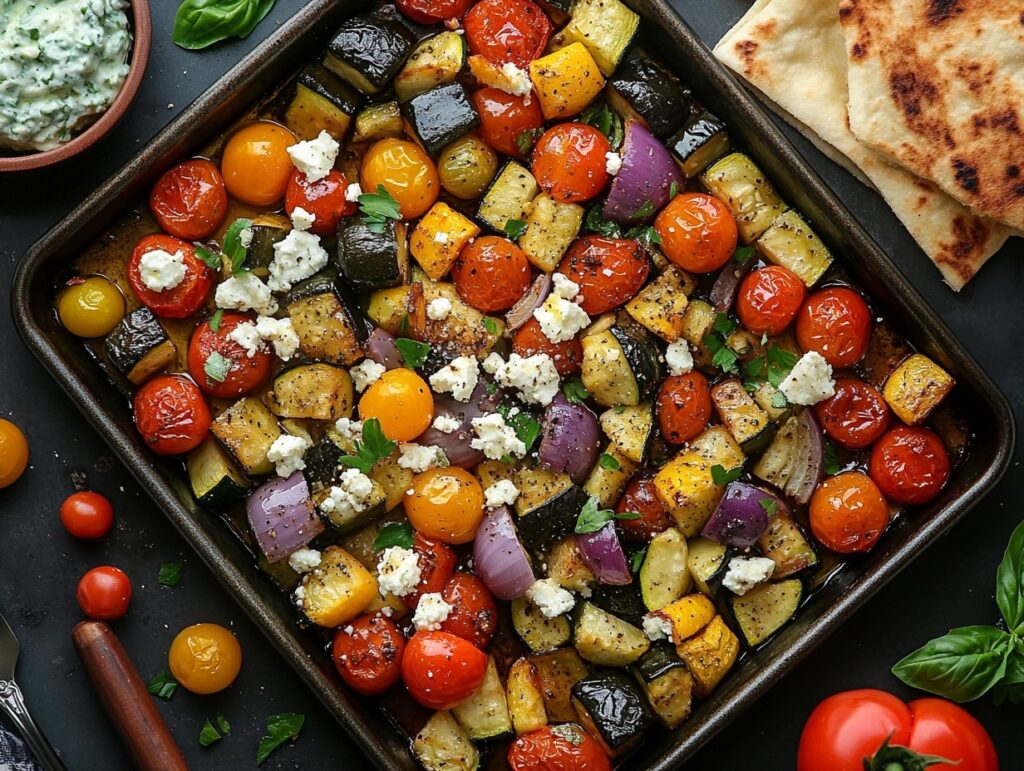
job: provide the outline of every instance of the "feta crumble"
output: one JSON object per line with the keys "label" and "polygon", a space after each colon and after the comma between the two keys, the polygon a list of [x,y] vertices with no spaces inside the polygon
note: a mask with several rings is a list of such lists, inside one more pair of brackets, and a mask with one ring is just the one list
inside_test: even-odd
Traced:
{"label": "feta crumble", "polygon": [[302,231],[308,231],[312,226],[316,219],[315,215],[301,207],[296,207],[291,214],[291,221],[295,229]]}
{"label": "feta crumble", "polygon": [[463,402],[468,402],[479,380],[478,363],[475,358],[467,356],[459,356],[450,363],[433,374],[429,379],[430,385],[436,393],[451,393],[456,400]]}
{"label": "feta crumble", "polygon": [[439,297],[432,300],[427,304],[426,313],[428,318],[432,320],[439,321],[446,319],[451,312],[453,307],[452,303],[447,297]]}
{"label": "feta crumble", "polygon": [[528,403],[534,403],[547,406],[559,391],[559,375],[552,359],[547,354],[539,353],[525,358],[513,352],[507,361],[494,373],[495,377],[502,386],[517,389],[522,399]]}
{"label": "feta crumble", "polygon": [[643,630],[648,639],[653,642],[661,640],[666,640],[673,643],[673,631],[671,622],[662,615],[654,614],[648,614],[643,617],[642,624]]}
{"label": "feta crumble", "polygon": [[528,72],[520,68],[511,62],[506,62],[501,66],[501,71],[504,76],[505,82],[501,89],[513,95],[520,96],[525,96],[531,93],[532,87],[532,82]]}
{"label": "feta crumble", "polygon": [[268,286],[251,272],[246,272],[230,277],[218,285],[215,294],[215,303],[220,309],[245,311],[252,310],[262,314],[270,315],[277,311],[278,305]]}
{"label": "feta crumble", "polygon": [[304,453],[311,445],[305,438],[288,434],[283,434],[277,437],[267,452],[267,459],[275,464],[278,477],[287,478],[295,472],[304,469],[306,464],[303,458]]}
{"label": "feta crumble", "polygon": [[774,561],[768,558],[760,557],[734,557],[729,563],[728,569],[723,581],[723,585],[737,595],[742,595],[759,584],[769,579],[773,574],[775,567]]}
{"label": "feta crumble", "polygon": [[344,437],[350,440],[361,439],[362,435],[362,422],[357,420],[353,420],[349,418],[340,418],[335,423],[335,430]]}
{"label": "feta crumble", "polygon": [[372,480],[358,469],[348,468],[340,476],[338,485],[334,485],[329,489],[327,497],[319,504],[320,510],[326,514],[332,515],[335,520],[343,522],[356,515],[368,509],[371,505],[374,488]]}
{"label": "feta crumble", "polygon": [[251,246],[254,235],[253,230],[249,227],[242,229],[239,233],[238,238],[241,246],[247,249]]}
{"label": "feta crumble", "polygon": [[187,273],[187,269],[184,263],[184,253],[178,249],[173,255],[162,249],[155,249],[142,255],[139,266],[140,276],[143,284],[152,291],[161,292],[175,288],[183,281]]}
{"label": "feta crumble", "polygon": [[340,149],[338,142],[326,131],[322,131],[315,139],[303,141],[289,147],[287,151],[297,169],[303,173],[309,182],[315,182],[327,176],[333,168]]}
{"label": "feta crumble", "polygon": [[688,342],[684,339],[679,339],[669,345],[666,350],[665,357],[666,362],[670,375],[676,376],[688,373],[692,371],[694,363]]}
{"label": "feta crumble", "polygon": [[422,595],[418,603],[412,620],[417,631],[435,631],[440,629],[442,624],[453,610],[453,606],[445,601],[439,592],[430,592]]}
{"label": "feta crumble", "polygon": [[580,295],[580,289],[579,284],[573,281],[563,274],[559,272],[552,273],[552,280],[553,284],[552,293],[564,299],[573,300]]}
{"label": "feta crumble", "polygon": [[622,163],[622,159],[620,155],[614,151],[610,151],[605,154],[606,163],[604,168],[609,175],[616,175],[621,169]]}
{"label": "feta crumble", "polygon": [[325,267],[329,259],[328,253],[321,246],[319,237],[306,231],[292,229],[285,238],[273,245],[274,257],[269,267],[270,276],[267,284],[272,291],[281,292],[290,290],[294,284],[311,276]]}
{"label": "feta crumble", "polygon": [[416,590],[422,576],[417,554],[412,550],[394,546],[385,549],[382,553],[377,567],[378,571],[378,583],[381,594],[391,593],[398,597],[404,597]]}
{"label": "feta crumble", "polygon": [[402,468],[410,469],[415,473],[420,473],[434,467],[446,467],[450,465],[444,451],[439,447],[431,445],[422,445],[415,443],[400,443],[400,456],[397,464]]}
{"label": "feta crumble", "polygon": [[527,596],[538,608],[545,617],[552,618],[565,614],[575,606],[575,599],[572,593],[562,588],[553,579],[547,578],[538,580],[526,591]]}
{"label": "feta crumble", "polygon": [[811,406],[834,395],[835,391],[835,384],[832,378],[832,367],[817,351],[809,351],[800,358],[778,388],[791,404],[806,406]]}
{"label": "feta crumble", "polygon": [[320,551],[306,547],[301,547],[290,554],[288,558],[288,564],[295,572],[301,574],[310,572],[319,567],[322,561],[322,556]]}
{"label": "feta crumble", "polygon": [[248,358],[254,357],[264,346],[254,322],[245,322],[235,326],[227,335],[227,339],[235,343],[244,349]]}
{"label": "feta crumble", "polygon": [[500,413],[492,413],[487,415],[472,419],[472,426],[476,437],[470,441],[471,448],[481,451],[489,459],[498,460],[507,455],[522,457],[526,454],[525,444],[516,435],[515,431],[507,424]]}
{"label": "feta crumble", "polygon": [[437,415],[432,424],[432,428],[442,433],[449,434],[458,430],[462,425],[459,420],[449,415]]}
{"label": "feta crumble", "polygon": [[289,361],[297,352],[300,345],[299,337],[295,331],[291,318],[278,319],[270,316],[259,315],[255,324],[255,329],[261,340],[272,345],[277,356],[283,361]]}
{"label": "feta crumble", "polygon": [[520,491],[511,480],[500,480],[487,487],[484,492],[485,500],[485,505],[490,508],[496,508],[503,505],[512,505],[520,495]]}
{"label": "feta crumble", "polygon": [[363,192],[359,183],[353,183],[348,184],[345,193],[345,198],[347,202],[356,203]]}
{"label": "feta crumble", "polygon": [[590,318],[580,306],[553,291],[546,299],[542,305],[534,310],[533,317],[539,322],[542,332],[548,340],[554,343],[569,341],[590,324]]}
{"label": "feta crumble", "polygon": [[487,374],[494,375],[504,366],[505,362],[503,358],[497,353],[492,352],[486,357],[482,363],[482,367]]}
{"label": "feta crumble", "polygon": [[349,372],[353,380],[354,386],[357,392],[362,392],[371,385],[378,381],[386,370],[385,366],[369,359],[364,359],[362,362],[350,368]]}

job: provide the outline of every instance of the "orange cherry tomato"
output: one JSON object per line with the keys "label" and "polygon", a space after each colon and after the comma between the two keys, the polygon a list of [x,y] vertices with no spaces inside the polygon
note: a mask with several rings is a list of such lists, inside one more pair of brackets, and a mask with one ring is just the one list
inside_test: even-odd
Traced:
{"label": "orange cherry tomato", "polygon": [[869,446],[885,432],[890,420],[890,411],[888,405],[877,389],[861,380],[849,377],[838,377],[835,382],[835,394],[814,406],[816,416],[829,437],[844,447],[850,449],[862,449]]}
{"label": "orange cherry tomato", "polygon": [[783,267],[774,265],[753,271],[743,280],[738,293],[736,309],[741,323],[749,330],[758,335],[767,334],[772,337],[780,334],[789,326],[802,306],[806,292],[804,282],[791,271]]}
{"label": "orange cherry tomato", "polygon": [[615,507],[616,513],[631,512],[639,513],[641,517],[634,519],[616,519],[616,526],[621,537],[632,542],[649,542],[656,535],[666,530],[674,524],[671,516],[656,493],[654,482],[656,471],[644,471],[630,480],[624,492]]}
{"label": "orange cherry tomato", "polygon": [[182,454],[195,449],[206,439],[211,423],[210,411],[199,388],[191,381],[180,375],[163,375],[152,378],[136,392],[133,404],[134,421],[137,429],[151,450],[161,455]]}
{"label": "orange cherry tomato", "polygon": [[833,551],[844,554],[868,551],[874,546],[887,526],[890,518],[888,505],[877,485],[864,472],[850,471],[828,478],[821,482],[812,495],[809,513],[812,532],[823,545]]}
{"label": "orange cherry tomato", "polygon": [[405,639],[394,622],[380,614],[360,616],[337,630],[333,639],[332,655],[335,666],[343,680],[356,691],[365,695],[377,695],[393,687],[401,678],[401,664],[405,648]]}
{"label": "orange cherry tomato", "polygon": [[416,144],[410,141],[391,138],[385,138],[370,147],[363,159],[360,173],[362,190],[367,193],[376,192],[380,184],[398,201],[402,218],[408,220],[418,217],[427,211],[437,199],[440,191],[440,184],[436,166],[427,154]]}
{"label": "orange cherry tomato", "polygon": [[452,575],[457,561],[457,556],[453,549],[445,543],[430,539],[417,532],[413,540],[413,550],[417,555],[417,562],[421,572],[421,579],[413,592],[403,597],[403,601],[411,608],[415,608],[423,594],[441,592]]}
{"label": "orange cherry tomato", "polygon": [[231,631],[220,625],[212,623],[198,623],[182,629],[172,642],[168,655],[168,663],[172,674],[183,687],[194,693],[204,695],[219,692],[230,686],[240,672],[242,661],[242,651],[237,639]]}
{"label": "orange cherry tomato", "polygon": [[72,536],[83,539],[97,539],[106,535],[112,527],[114,517],[112,505],[106,497],[98,493],[89,491],[79,491],[68,496],[60,506],[60,516],[63,526]]}
{"label": "orange cherry tomato", "polygon": [[832,287],[817,292],[809,297],[797,317],[796,332],[798,343],[804,351],[817,351],[835,368],[851,367],[865,355],[870,341],[872,326],[871,312],[862,296],[853,290],[845,287]]}
{"label": "orange cherry tomato", "polygon": [[461,251],[452,268],[452,277],[459,295],[466,303],[485,313],[508,310],[519,300],[529,287],[532,279],[530,264],[526,256],[518,246],[507,238],[495,236],[483,236],[466,245]]}
{"label": "orange cherry tomato", "polygon": [[[158,235],[148,235],[139,240],[130,257],[127,268],[127,277],[129,284],[141,302],[156,315],[166,318],[186,318],[194,314],[205,304],[216,279],[216,273],[197,257],[193,245],[172,236]],[[151,290],[143,281],[141,273],[141,262],[145,253],[160,250],[173,255],[181,251],[186,272],[181,282],[175,287],[159,291]]]}
{"label": "orange cherry tomato", "polygon": [[464,20],[465,34],[470,53],[479,55],[496,64],[511,63],[522,69],[526,69],[531,61],[542,55],[549,41],[553,28],[550,20],[540,7],[529,0],[481,0],[466,13]]}
{"label": "orange cherry tomato", "polygon": [[598,743],[573,722],[556,725],[549,725],[520,736],[510,745],[507,758],[510,771],[612,771],[611,761]]}
{"label": "orange cherry tomato", "polygon": [[440,629],[465,639],[481,649],[486,649],[497,627],[498,613],[495,601],[487,587],[481,579],[470,573],[458,572],[452,575],[442,592],[442,599],[453,607]]}
{"label": "orange cherry tomato", "polygon": [[631,239],[620,239],[594,235],[588,235],[578,239],[571,245],[559,267],[559,271],[578,284],[583,299],[579,304],[588,314],[597,315],[618,307],[634,296],[644,284],[649,273],[650,264],[640,244]]}
{"label": "orange cherry tomato", "polygon": [[539,187],[558,201],[579,203],[596,197],[607,184],[610,178],[606,170],[606,155],[611,149],[607,139],[597,128],[581,123],[561,123],[544,132],[534,147],[532,157],[532,169]]}
{"label": "orange cherry tomato", "polygon": [[445,631],[418,631],[408,641],[402,660],[402,674],[407,690],[414,699],[425,706],[437,710],[448,709],[469,696],[480,686],[486,672],[488,657],[470,642]]}
{"label": "orange cherry tomato", "polygon": [[706,378],[698,372],[692,372],[681,375],[671,376],[664,380],[659,390],[656,406],[660,430],[664,439],[671,444],[682,444],[694,438],[704,430],[711,416],[712,407],[708,383]]}
{"label": "orange cherry tomato", "polygon": [[702,193],[682,193],[673,198],[655,219],[654,227],[661,239],[661,250],[668,259],[685,270],[696,273],[707,273],[721,268],[732,256],[737,246],[738,232],[735,220],[724,203],[718,198]]}
{"label": "orange cherry tomato", "polygon": [[164,173],[154,186],[149,199],[149,206],[161,228],[169,234],[190,241],[202,239],[212,235],[221,225],[226,215],[228,202],[226,186],[217,166],[211,161],[204,158],[194,158],[183,162]]}
{"label": "orange cherry tomato", "polygon": [[249,356],[247,350],[228,336],[240,325],[253,323],[249,317],[240,313],[225,312],[222,317],[218,329],[214,331],[207,320],[198,325],[193,332],[188,351],[188,365],[189,373],[202,390],[211,395],[222,398],[233,398],[252,392],[266,381],[270,374],[274,355],[264,347],[258,347],[254,355]]}
{"label": "orange cherry tomato", "polygon": [[538,321],[532,317],[516,331],[512,341],[512,350],[524,358],[541,353],[546,354],[553,360],[556,370],[563,377],[580,371],[583,357],[582,345],[578,337],[558,343],[551,342],[544,334]]}
{"label": "orange cherry tomato", "polygon": [[944,444],[937,434],[927,428],[900,426],[894,427],[877,441],[872,451],[869,464],[869,474],[887,498],[898,504],[909,505],[921,505],[934,499],[941,491],[948,480],[950,472],[950,460]]}
{"label": "orange cherry tomato", "polygon": [[480,133],[486,143],[499,152],[518,158],[524,158],[530,151],[536,137],[544,125],[538,99],[508,94],[500,89],[487,87],[474,92],[472,97],[481,122]]}
{"label": "orange cherry tomato", "polygon": [[353,214],[357,208],[357,203],[348,201],[346,195],[348,184],[343,174],[333,169],[326,177],[311,183],[303,172],[295,170],[290,178],[285,195],[285,209],[289,216],[300,207],[316,217],[309,231],[322,236],[333,235],[341,218]]}
{"label": "orange cherry tomato", "polygon": [[77,586],[76,597],[80,607],[87,617],[97,620],[114,620],[123,617],[127,612],[132,594],[132,588],[130,580],[124,572],[114,566],[101,566],[92,569],[83,575]]}
{"label": "orange cherry tomato", "polygon": [[413,527],[428,537],[450,544],[463,544],[471,541],[482,518],[484,500],[482,487],[475,476],[462,468],[452,466],[445,468],[434,468],[416,475],[411,483],[411,494],[405,496],[403,501],[406,514]]}
{"label": "orange cherry tomato", "polygon": [[434,414],[433,398],[426,382],[411,369],[397,368],[386,372],[365,391],[359,403],[359,415],[362,420],[378,419],[385,437],[395,441],[410,442],[423,433],[433,420]]}
{"label": "orange cherry tomato", "polygon": [[252,206],[267,207],[281,200],[284,196],[293,165],[287,149],[299,141],[286,127],[264,120],[245,126],[230,137],[223,150],[221,161],[221,169],[228,192],[237,199]]}
{"label": "orange cherry tomato", "polygon": [[445,22],[452,19],[461,19],[472,4],[472,0],[396,0],[397,7],[406,17],[420,24],[431,25]]}
{"label": "orange cherry tomato", "polygon": [[20,478],[27,466],[29,454],[27,442],[24,435],[17,426],[5,419],[0,419],[0,489],[10,486]]}

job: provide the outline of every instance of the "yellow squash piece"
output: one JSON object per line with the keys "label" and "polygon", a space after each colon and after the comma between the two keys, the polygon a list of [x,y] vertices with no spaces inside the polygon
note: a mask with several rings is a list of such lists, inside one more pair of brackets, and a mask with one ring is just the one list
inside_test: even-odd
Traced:
{"label": "yellow squash piece", "polygon": [[894,412],[901,420],[910,425],[918,424],[924,421],[952,389],[955,383],[951,375],[924,354],[912,354],[891,373],[885,383],[883,393],[885,399]]}
{"label": "yellow squash piece", "polygon": [[677,645],[695,635],[708,625],[716,615],[714,603],[706,596],[700,593],[694,593],[683,597],[665,606],[657,614],[667,618],[672,626],[672,639]]}
{"label": "yellow squash piece", "polygon": [[632,318],[651,332],[671,343],[683,336],[688,298],[686,274],[676,266],[670,266],[626,304],[625,309]]}
{"label": "yellow squash piece", "polygon": [[522,735],[545,726],[548,720],[542,690],[542,684],[536,666],[524,658],[520,658],[509,667],[507,682],[507,702],[516,735]]}
{"label": "yellow squash piece", "polygon": [[378,585],[372,574],[353,556],[339,546],[329,546],[323,552],[320,566],[312,572],[305,575],[301,587],[296,592],[297,602],[308,618],[320,627],[333,628],[352,620],[366,609],[378,594]]}
{"label": "yellow squash piece", "polygon": [[425,273],[433,280],[438,280],[447,274],[462,248],[480,233],[479,227],[469,219],[442,202],[436,202],[417,224],[410,239],[410,251]]}
{"label": "yellow squash piece", "polygon": [[720,616],[715,616],[698,635],[685,641],[677,646],[677,652],[686,664],[694,680],[694,694],[703,699],[710,694],[735,663],[739,652],[739,640]]}
{"label": "yellow squash piece", "polygon": [[604,86],[605,80],[592,55],[582,43],[574,42],[568,46],[530,63],[530,76],[539,99],[542,112],[547,121],[574,116],[583,110],[600,92]]}

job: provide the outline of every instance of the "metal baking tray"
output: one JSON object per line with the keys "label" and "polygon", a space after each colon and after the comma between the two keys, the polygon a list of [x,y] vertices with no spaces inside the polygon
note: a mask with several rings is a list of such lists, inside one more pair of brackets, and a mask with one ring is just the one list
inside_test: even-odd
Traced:
{"label": "metal baking tray", "polygon": [[[222,520],[198,509],[179,467],[149,454],[134,429],[127,402],[80,343],[60,326],[51,307],[55,278],[93,240],[147,194],[150,186],[164,170],[203,146],[324,44],[340,22],[367,4],[353,0],[312,0],[167,126],[155,139],[27,252],[14,280],[12,305],[18,329],[30,347],[232,595],[377,767],[384,769],[415,769],[406,738],[380,710],[372,709],[341,684],[319,638],[300,629],[287,598],[256,565],[250,553]],[[744,657],[710,698],[699,705],[691,719],[674,732],[660,732],[628,758],[630,768],[674,769],[759,697],[909,562],[962,517],[1005,471],[1012,452],[1014,429],[1009,405],[993,382],[762,111],[665,0],[626,0],[644,19],[641,46],[665,60],[708,108],[727,121],[732,137],[763,167],[787,201],[804,213],[851,274],[916,347],[950,370],[958,380],[959,402],[977,439],[940,499],[900,520],[872,553],[852,561],[812,596],[794,622],[766,645]]]}

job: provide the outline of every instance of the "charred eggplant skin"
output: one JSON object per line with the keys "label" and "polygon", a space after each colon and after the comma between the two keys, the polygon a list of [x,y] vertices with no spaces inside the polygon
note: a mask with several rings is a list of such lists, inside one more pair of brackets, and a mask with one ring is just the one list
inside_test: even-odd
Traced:
{"label": "charred eggplant skin", "polygon": [[646,612],[637,580],[629,584],[620,586],[607,584],[597,584],[592,587],[590,602],[605,611],[634,625],[639,625],[643,616]]}
{"label": "charred eggplant skin", "polygon": [[729,151],[730,147],[726,126],[722,121],[712,114],[705,111],[689,117],[679,130],[668,141],[669,148],[687,179],[698,176],[706,168]]}
{"label": "charred eggplant skin", "polygon": [[338,31],[329,45],[326,66],[348,81],[359,90],[368,94],[375,94],[383,89],[403,65],[414,45],[414,36],[406,27],[394,21],[363,15],[357,15],[344,24]]}
{"label": "charred eggplant skin", "polygon": [[610,329],[620,346],[638,385],[640,402],[651,399],[660,385],[664,372],[661,353],[649,334],[637,324],[617,324]]}
{"label": "charred eggplant skin", "polygon": [[426,151],[433,155],[478,126],[480,119],[463,86],[456,82],[434,88],[417,95],[402,105],[402,113]]}
{"label": "charred eggplant skin", "polygon": [[624,751],[637,742],[641,736],[655,721],[655,717],[638,686],[625,671],[609,669],[599,671],[577,682],[571,690],[573,703],[585,727],[594,729],[601,741],[614,755]]}
{"label": "charred eggplant skin", "polygon": [[360,94],[351,87],[335,73],[318,62],[314,62],[304,66],[297,79],[297,83],[331,102],[336,107],[352,118],[358,110],[362,100]]}
{"label": "charred eggplant skin", "polygon": [[[173,361],[176,348],[156,318],[148,308],[142,307],[128,314],[105,339],[104,346],[108,359],[112,365],[132,383],[138,385],[154,373]],[[147,357],[152,359],[151,366],[146,366]],[[166,364],[159,366],[166,359]]]}
{"label": "charred eggplant skin", "polygon": [[353,291],[361,293],[400,285],[408,272],[408,261],[405,240],[405,224],[387,219],[382,233],[373,232],[362,217],[346,217],[341,220],[337,229],[337,264],[345,281]]}
{"label": "charred eggplant skin", "polygon": [[673,74],[657,63],[645,57],[638,56],[621,64],[608,84],[621,102],[621,106],[631,110],[657,138],[665,138],[679,130],[690,113],[692,103],[687,91]]}
{"label": "charred eggplant skin", "polygon": [[587,495],[579,485],[573,485],[526,513],[519,516],[517,520],[517,528],[525,548],[541,553],[547,544],[572,532],[580,512],[587,499]]}

